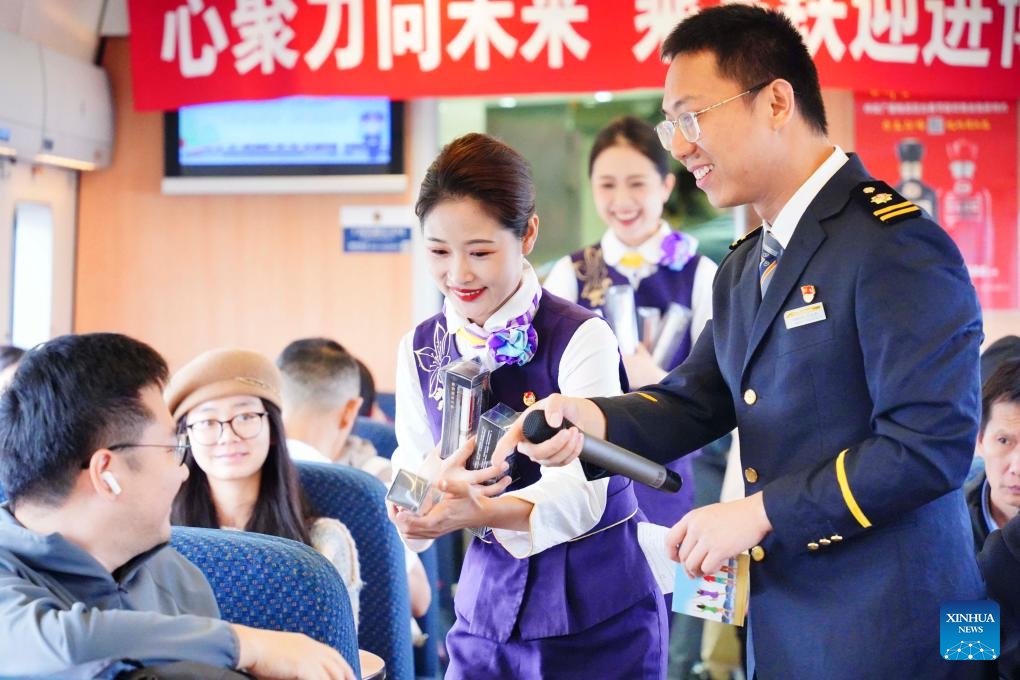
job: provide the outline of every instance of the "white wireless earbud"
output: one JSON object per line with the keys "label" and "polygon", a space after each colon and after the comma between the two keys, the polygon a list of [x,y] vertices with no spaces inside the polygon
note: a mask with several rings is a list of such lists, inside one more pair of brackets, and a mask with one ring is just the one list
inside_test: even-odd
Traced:
{"label": "white wireless earbud", "polygon": [[121,495],[122,490],[116,478],[112,472],[108,471],[103,471],[100,476],[114,495]]}

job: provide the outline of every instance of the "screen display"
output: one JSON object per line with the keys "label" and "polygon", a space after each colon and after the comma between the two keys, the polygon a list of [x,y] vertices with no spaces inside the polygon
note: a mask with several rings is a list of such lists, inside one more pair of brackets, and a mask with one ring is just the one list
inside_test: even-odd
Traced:
{"label": "screen display", "polygon": [[386,98],[372,97],[323,97],[295,96],[272,100],[213,103],[187,107],[166,116],[165,174],[172,177],[205,176],[326,175],[400,174],[403,170],[402,127],[402,106]]}

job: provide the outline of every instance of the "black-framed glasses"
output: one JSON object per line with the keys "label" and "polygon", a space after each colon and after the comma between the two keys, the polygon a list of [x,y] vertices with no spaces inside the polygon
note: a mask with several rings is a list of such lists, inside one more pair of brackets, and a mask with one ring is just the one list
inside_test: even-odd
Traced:
{"label": "black-framed glasses", "polygon": [[678,128],[688,143],[695,143],[700,139],[701,129],[698,120],[699,116],[709,111],[747,95],[758,91],[765,87],[772,82],[771,78],[740,93],[720,101],[695,112],[686,112],[679,114],[676,120],[665,120],[655,125],[655,130],[663,147],[667,150],[671,150],[673,138]]}
{"label": "black-framed glasses", "polygon": [[116,451],[135,448],[159,448],[165,451],[174,451],[174,459],[178,465],[183,465],[187,458],[190,447],[186,436],[182,435],[177,438],[176,444],[124,443],[116,444],[105,448],[111,451]]}
{"label": "black-framed glasses", "polygon": [[226,420],[211,419],[199,420],[186,426],[193,443],[205,446],[211,446],[217,444],[223,433],[223,428],[228,424],[237,437],[243,440],[253,439],[261,433],[266,412],[245,412],[236,415]]}

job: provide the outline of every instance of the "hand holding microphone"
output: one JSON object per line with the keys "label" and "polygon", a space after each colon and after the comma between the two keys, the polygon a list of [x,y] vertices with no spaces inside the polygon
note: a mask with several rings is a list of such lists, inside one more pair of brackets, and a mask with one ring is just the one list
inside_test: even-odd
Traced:
{"label": "hand holding microphone", "polygon": [[524,437],[522,427],[528,413],[537,410],[544,410],[548,421],[555,423],[567,418],[583,427],[585,432],[597,435],[604,433],[604,416],[601,410],[588,399],[566,396],[554,393],[532,405],[513,423],[496,445],[493,455],[493,463],[500,462],[516,450],[543,466],[558,467],[566,465],[577,459],[581,451],[584,435],[579,427],[563,428],[560,434],[543,443],[533,443]]}
{"label": "hand holding microphone", "polygon": [[[609,472],[622,475],[657,489],[670,492],[677,492],[682,487],[682,479],[676,472],[614,444],[589,434],[584,434],[579,457],[582,461],[604,469]],[[525,415],[522,430],[523,436],[527,441],[538,444],[552,438],[561,430],[574,426],[569,420],[564,419],[561,426],[553,427],[547,421],[543,410],[534,410]]]}

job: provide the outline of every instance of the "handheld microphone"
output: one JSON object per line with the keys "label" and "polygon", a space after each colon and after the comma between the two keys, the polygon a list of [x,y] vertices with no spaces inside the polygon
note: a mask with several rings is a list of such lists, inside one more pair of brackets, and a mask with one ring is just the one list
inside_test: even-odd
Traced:
{"label": "handheld microphone", "polygon": [[[604,440],[585,434],[580,457],[585,462],[602,468],[609,472],[624,476],[653,488],[669,492],[678,492],[682,485],[682,479],[678,473],[637,454]],[[522,427],[524,436],[531,443],[541,443],[549,439],[562,429],[572,427],[572,423],[565,419],[560,427],[556,428],[549,425],[542,410],[535,410],[526,416]]]}

